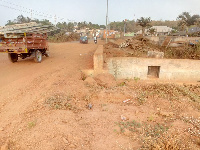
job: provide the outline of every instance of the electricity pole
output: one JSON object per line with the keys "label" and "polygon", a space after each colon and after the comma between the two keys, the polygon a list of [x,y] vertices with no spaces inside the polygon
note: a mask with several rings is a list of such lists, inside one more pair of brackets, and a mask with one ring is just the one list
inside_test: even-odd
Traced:
{"label": "electricity pole", "polygon": [[108,26],[107,28],[108,20],[108,0],[107,1],[107,7],[106,20],[106,44],[107,42],[107,38]]}

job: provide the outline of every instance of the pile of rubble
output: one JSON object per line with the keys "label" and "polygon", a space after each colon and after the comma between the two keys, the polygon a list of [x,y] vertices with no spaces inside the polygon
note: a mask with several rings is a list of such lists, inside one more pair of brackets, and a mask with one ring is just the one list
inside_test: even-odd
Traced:
{"label": "pile of rubble", "polygon": [[180,44],[177,42],[179,45],[175,47],[173,47],[174,41],[173,43],[171,37],[167,37],[162,43],[161,45],[155,43],[146,38],[141,36],[137,36],[129,39],[127,39],[123,42],[117,43],[118,41],[109,42],[108,44],[104,45],[105,54],[110,57],[137,57],[156,58],[161,58],[180,59],[200,59],[200,49],[196,46],[192,46],[194,45],[183,43],[185,44]]}
{"label": "pile of rubble", "polygon": [[125,48],[130,46],[131,44],[132,46],[132,39],[127,39],[126,41],[120,44],[119,48]]}

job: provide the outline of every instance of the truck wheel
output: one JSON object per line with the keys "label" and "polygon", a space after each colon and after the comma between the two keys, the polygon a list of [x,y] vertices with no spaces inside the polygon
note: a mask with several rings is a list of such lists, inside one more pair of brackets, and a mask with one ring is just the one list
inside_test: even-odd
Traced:
{"label": "truck wheel", "polygon": [[42,52],[41,54],[40,50],[36,50],[35,52],[35,56],[34,61],[38,63],[41,63],[42,59]]}
{"label": "truck wheel", "polygon": [[17,62],[18,58],[18,54],[14,53],[8,53],[8,57],[10,60],[10,61],[14,63],[15,62]]}

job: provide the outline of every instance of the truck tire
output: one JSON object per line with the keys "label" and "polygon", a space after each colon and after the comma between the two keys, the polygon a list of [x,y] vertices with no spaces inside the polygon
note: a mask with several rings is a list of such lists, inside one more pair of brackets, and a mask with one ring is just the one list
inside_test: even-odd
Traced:
{"label": "truck tire", "polygon": [[40,50],[36,50],[35,52],[35,56],[34,61],[37,63],[41,63],[42,59],[42,54]]}
{"label": "truck tire", "polygon": [[16,53],[8,53],[8,57],[10,61],[14,63],[15,62],[17,62],[18,58],[18,54]]}

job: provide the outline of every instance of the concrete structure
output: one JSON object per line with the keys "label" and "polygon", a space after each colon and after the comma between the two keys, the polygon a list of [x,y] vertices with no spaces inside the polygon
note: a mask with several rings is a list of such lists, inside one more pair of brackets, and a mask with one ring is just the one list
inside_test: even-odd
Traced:
{"label": "concrete structure", "polygon": [[[147,29],[145,29],[145,35],[150,35],[149,30],[150,29],[155,29],[155,35],[158,36],[169,35],[172,30],[172,28],[165,26],[152,26],[151,28]],[[142,30],[141,30],[137,32],[136,31],[136,35],[141,35],[142,34]]]}
{"label": "concrete structure", "polygon": [[167,81],[171,82],[175,81],[186,82],[200,82],[200,60],[180,59],[169,59],[147,58],[125,57],[113,57],[105,59],[106,63],[106,65],[104,62],[103,45],[99,45],[93,57],[94,66],[94,70],[85,70],[84,73],[91,76],[95,76],[102,73],[109,73],[115,76],[115,78],[120,79],[128,79],[126,78],[132,79],[136,78],[136,77],[144,80],[153,78],[162,81]]}
{"label": "concrete structure", "polygon": [[162,45],[166,38],[171,38],[171,43],[174,42],[188,42],[186,43],[196,41],[200,41],[200,37],[188,37],[174,36],[159,36],[161,37],[155,36],[146,36],[144,37],[160,45]]}
{"label": "concrete structure", "polygon": [[113,58],[109,58],[106,60],[108,68],[108,72],[113,75],[118,79],[124,79],[129,78],[133,79],[136,77],[142,79],[157,78],[158,80],[167,81],[174,81],[193,82],[200,81],[200,60],[177,59],[165,59],[145,58],[125,57],[115,57]]}
{"label": "concrete structure", "polygon": [[97,74],[103,73],[103,61],[104,63],[103,54],[103,45],[99,45],[97,49],[94,54],[93,58],[94,68],[94,76],[99,75]]}

